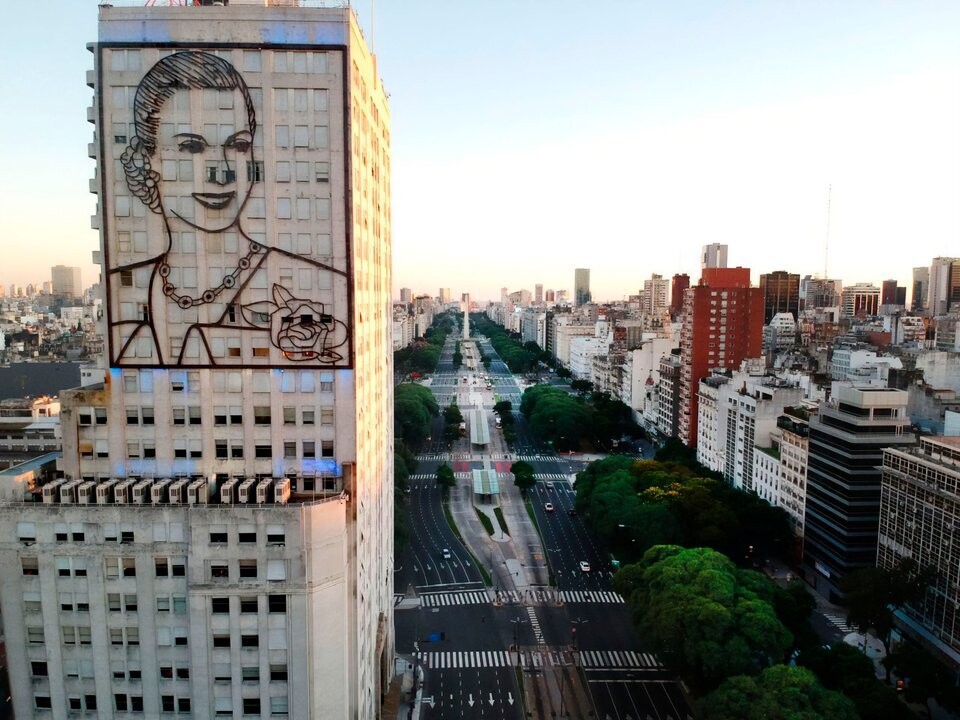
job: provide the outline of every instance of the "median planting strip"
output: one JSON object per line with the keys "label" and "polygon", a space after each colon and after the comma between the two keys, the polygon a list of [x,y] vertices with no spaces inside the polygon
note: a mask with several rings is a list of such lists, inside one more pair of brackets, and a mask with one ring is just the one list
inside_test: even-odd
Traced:
{"label": "median planting strip", "polygon": [[444,515],[448,525],[463,547],[470,556],[476,566],[481,574],[485,585],[489,587],[493,585],[491,576],[465,543],[461,534],[452,517],[449,507],[449,501],[445,498],[442,502]]}
{"label": "median planting strip", "polygon": [[502,530],[505,535],[509,535],[508,525],[505,520],[501,506],[494,507],[494,512]]}

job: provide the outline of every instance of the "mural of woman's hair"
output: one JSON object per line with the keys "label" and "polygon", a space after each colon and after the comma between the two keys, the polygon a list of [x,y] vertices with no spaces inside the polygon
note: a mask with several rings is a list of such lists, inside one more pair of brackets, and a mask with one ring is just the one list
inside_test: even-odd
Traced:
{"label": "mural of woman's hair", "polygon": [[160,111],[164,103],[179,89],[204,88],[223,90],[239,89],[243,96],[251,135],[256,131],[256,117],[252,99],[246,84],[242,77],[230,63],[214,54],[197,51],[184,51],[164,57],[150,68],[137,87],[134,102],[134,114],[135,134],[120,157],[129,190],[155,213],[161,213],[161,202],[159,192],[160,174],[152,168],[150,159],[156,150]]}

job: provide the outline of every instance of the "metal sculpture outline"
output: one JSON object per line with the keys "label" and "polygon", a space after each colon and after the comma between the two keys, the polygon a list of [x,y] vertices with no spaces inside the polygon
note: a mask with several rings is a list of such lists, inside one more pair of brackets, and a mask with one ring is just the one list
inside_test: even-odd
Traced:
{"label": "metal sculpture outline", "polygon": [[[242,161],[255,165],[254,141],[257,125],[255,106],[245,80],[231,64],[216,54],[188,49],[166,56],[155,63],[138,83],[133,104],[135,133],[119,159],[129,191],[153,214],[161,216],[165,235],[163,251],[147,259],[108,268],[108,284],[137,269],[151,267],[145,316],[137,320],[113,320],[110,324],[111,366],[152,367],[288,367],[275,362],[233,361],[214,354],[210,334],[222,331],[266,334],[286,363],[316,368],[350,367],[350,327],[314,298],[296,296],[292,290],[274,282],[268,291],[272,300],[252,300],[244,296],[254,276],[274,258],[287,259],[348,280],[347,271],[254,239],[243,229],[242,217],[255,186],[263,178],[249,178],[246,191],[239,196],[234,186]],[[229,135],[217,148],[223,159],[223,174],[209,179],[217,189],[190,193],[193,200],[203,209],[229,211],[226,221],[209,228],[171,208],[165,212],[161,192],[162,180],[152,161],[157,156],[161,110],[177,91],[194,88],[240,92],[248,126]],[[192,295],[175,285],[171,277],[172,226],[172,220],[209,235],[233,230],[248,243],[246,252],[218,283]],[[159,296],[183,310],[224,301],[224,312],[210,322],[191,322],[183,335],[180,352],[167,358],[156,328],[155,302]],[[216,144],[197,132],[178,132],[175,137],[182,152],[202,152]],[[127,355],[134,343],[145,334],[152,341],[156,362],[142,363]],[[205,352],[207,361],[194,360],[186,354],[194,339]],[[133,331],[123,343],[115,342],[114,329],[129,325]]]}

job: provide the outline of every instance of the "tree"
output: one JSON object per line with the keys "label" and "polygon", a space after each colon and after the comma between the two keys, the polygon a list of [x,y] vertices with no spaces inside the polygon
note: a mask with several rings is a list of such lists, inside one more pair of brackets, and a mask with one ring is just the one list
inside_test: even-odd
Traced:
{"label": "tree", "polygon": [[905,559],[896,567],[891,569],[872,567],[855,570],[846,575],[841,582],[840,588],[844,596],[844,603],[849,610],[848,621],[864,634],[872,627],[889,653],[890,633],[893,627],[894,612],[905,605],[921,599],[934,578],[934,570],[927,568],[921,568],[913,559]]}
{"label": "tree", "polygon": [[514,461],[511,466],[511,472],[514,476],[514,484],[520,489],[522,494],[526,497],[526,491],[533,487],[536,481],[534,475],[534,469],[530,464],[524,461]]}
{"label": "tree", "polygon": [[703,700],[704,720],[858,720],[858,715],[852,702],[838,692],[827,690],[819,683],[813,673],[803,668],[778,665],[763,670],[758,676],[739,675],[728,679]]}
{"label": "tree", "polygon": [[501,400],[494,404],[493,410],[501,416],[503,422],[506,422],[505,417],[508,416],[512,416],[512,402],[507,400]]}
{"label": "tree", "polygon": [[580,393],[586,393],[591,391],[593,387],[593,383],[587,380],[581,379],[574,379],[570,384],[570,388]]}
{"label": "tree", "polygon": [[[780,662],[793,638],[777,617],[772,604],[755,591],[765,582],[772,585],[772,581],[752,571],[738,569],[730,559],[711,549],[660,545],[649,549],[639,564],[643,571],[642,581],[632,594],[629,601],[640,631],[658,652],[668,658],[690,684],[702,691],[712,688],[732,674],[755,674],[772,663]],[[763,593],[769,598],[774,593],[771,588]]]}
{"label": "tree", "polygon": [[463,415],[455,401],[452,401],[443,411],[445,423],[449,425],[457,425],[464,421]]}
{"label": "tree", "polygon": [[960,692],[956,687],[954,674],[927,651],[910,643],[901,643],[884,660],[885,667],[901,678],[905,679],[904,693],[908,701],[923,704],[929,708],[929,700],[933,699],[946,708],[955,712],[960,706]]}
{"label": "tree", "polygon": [[456,486],[456,481],[454,473],[451,467],[445,463],[443,463],[438,468],[436,472],[436,482],[441,488],[444,494],[448,493],[449,488]]}
{"label": "tree", "polygon": [[556,373],[557,377],[561,379],[568,379],[572,377],[572,373],[569,369],[562,367],[556,367]]}

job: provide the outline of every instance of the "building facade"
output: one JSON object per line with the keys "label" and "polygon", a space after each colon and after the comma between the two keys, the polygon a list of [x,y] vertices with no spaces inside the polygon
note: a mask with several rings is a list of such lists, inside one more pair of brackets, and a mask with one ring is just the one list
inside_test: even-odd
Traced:
{"label": "building facade", "polygon": [[881,467],[884,449],[912,445],[914,441],[906,411],[907,392],[884,388],[861,388],[839,385],[829,402],[821,403],[818,415],[810,418],[803,561],[810,582],[819,593],[833,602],[841,600],[840,584],[847,573],[854,569],[872,566],[876,560],[880,505]]}
{"label": "building facade", "polygon": [[957,589],[960,584],[960,545],[956,541],[960,520],[960,440],[956,437],[923,437],[918,447],[907,449],[887,449],[883,455],[879,532],[876,561],[879,568],[894,569],[905,560],[912,560],[935,571],[935,577],[921,601],[907,606],[898,614],[908,631],[931,644],[954,664],[960,661],[960,615],[957,608]]}
{"label": "building facade", "polygon": [[795,319],[799,314],[799,295],[800,275],[780,270],[760,275],[759,286],[763,296],[764,308],[764,324],[769,324],[774,316],[780,313],[791,313]]}
{"label": "building facade", "polygon": [[580,306],[591,302],[592,298],[590,290],[590,270],[586,268],[575,268],[574,293],[574,302],[575,306]]}
{"label": "building facade", "polygon": [[77,298],[81,296],[83,292],[81,281],[81,272],[79,267],[74,267],[59,265],[51,267],[51,290],[54,295],[60,296],[66,298]]}
{"label": "building facade", "polygon": [[681,368],[679,436],[686,445],[695,446],[697,439],[698,390],[700,380],[716,368],[738,368],[742,359],[759,357],[762,347],[763,305],[759,288],[750,288],[750,270],[746,268],[704,269],[700,283],[686,291],[680,346],[682,359]]}
{"label": "building facade", "polygon": [[683,310],[683,305],[686,289],[690,287],[690,279],[688,274],[675,274],[672,279],[671,286],[670,313],[674,317],[678,316]]}
{"label": "building facade", "polygon": [[727,268],[727,261],[728,245],[719,243],[711,243],[713,244],[704,245],[702,249],[701,265],[702,269],[706,269]]}
{"label": "building facade", "polygon": [[99,37],[88,82],[94,89],[96,183],[105,307],[107,382],[62,394],[63,478],[40,487],[6,487],[0,513],[0,566],[7,581],[0,589],[16,717],[63,717],[84,710],[102,718],[188,713],[194,717],[376,718],[393,667],[393,556],[390,141],[386,95],[351,9],[234,2],[226,6],[100,7]]}

